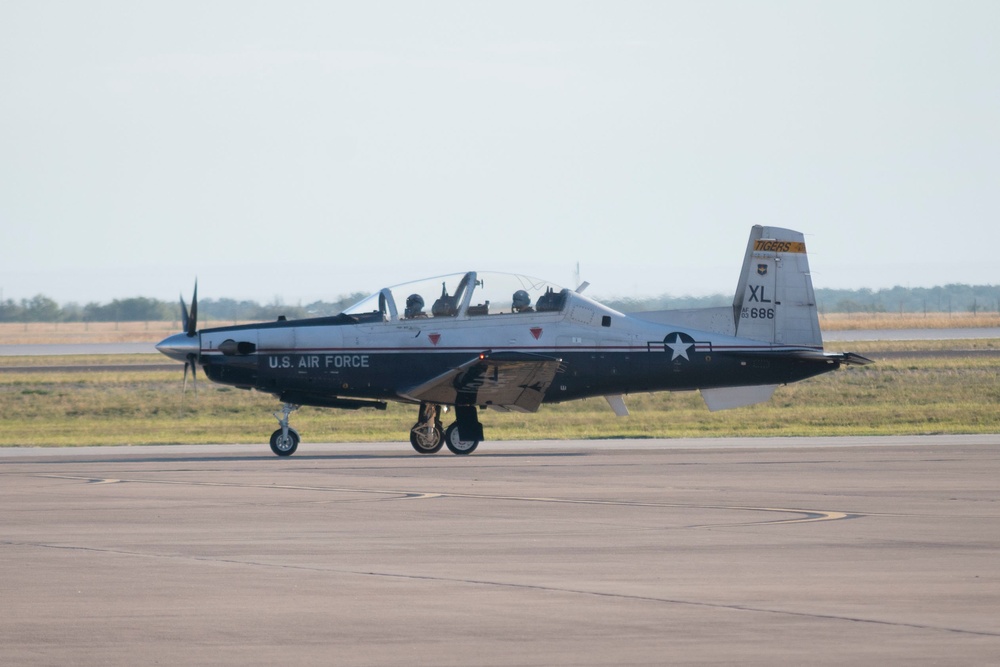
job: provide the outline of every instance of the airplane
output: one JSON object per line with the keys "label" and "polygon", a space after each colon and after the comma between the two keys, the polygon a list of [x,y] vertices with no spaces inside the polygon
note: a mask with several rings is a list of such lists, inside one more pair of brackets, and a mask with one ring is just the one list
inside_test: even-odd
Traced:
{"label": "airplane", "polygon": [[[624,395],[640,392],[699,390],[710,411],[736,408],[768,401],[778,386],[853,365],[873,363],[857,353],[824,353],[803,233],[787,229],[753,225],[732,306],[624,314],[583,295],[587,282],[572,290],[519,274],[470,271],[384,288],[334,316],[197,329],[197,283],[189,311],[181,298],[183,332],[170,336],[155,347],[166,356],[185,363],[184,378],[199,365],[212,382],[273,394],[283,404],[274,415],[280,425],[269,440],[274,455],[291,456],[300,444],[300,434],[289,425],[290,414],[301,406],[385,410],[389,400],[414,405],[418,416],[408,436],[416,453],[433,454],[446,445],[453,454],[470,455],[484,439],[480,410],[536,412],[542,404],[604,396],[615,415],[627,416]],[[455,421],[444,428],[441,413],[452,409]]]}

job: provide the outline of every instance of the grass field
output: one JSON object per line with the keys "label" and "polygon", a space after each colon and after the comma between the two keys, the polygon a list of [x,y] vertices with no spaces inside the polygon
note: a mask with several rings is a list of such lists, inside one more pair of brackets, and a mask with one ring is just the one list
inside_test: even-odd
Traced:
{"label": "grass field", "polygon": [[[821,436],[1000,432],[1000,356],[925,356],[923,350],[1000,350],[1000,340],[851,343],[851,349],[875,358],[876,365],[849,368],[778,389],[770,403],[711,414],[697,392],[644,394],[625,397],[632,416],[617,419],[602,398],[542,407],[538,414],[481,413],[488,440],[588,438],[656,438],[714,436]],[[277,424],[271,413],[280,407],[272,396],[214,385],[202,379],[197,392],[182,393],[182,364],[174,370],[115,372],[76,370],[49,372],[7,371],[0,374],[0,446],[49,446],[213,443],[265,443]],[[326,410],[306,407],[293,415],[293,422],[305,442],[399,441],[404,447],[416,413],[415,406],[391,404],[386,412]],[[162,363],[160,355],[130,355],[123,357],[0,358],[0,365]],[[889,358],[879,358],[888,351],[897,353]]]}
{"label": "grass field", "polygon": [[820,316],[821,329],[825,331],[844,330],[869,330],[934,328],[939,329],[992,327],[1000,327],[1000,313],[981,312],[977,313],[964,312],[960,313],[833,313]]}

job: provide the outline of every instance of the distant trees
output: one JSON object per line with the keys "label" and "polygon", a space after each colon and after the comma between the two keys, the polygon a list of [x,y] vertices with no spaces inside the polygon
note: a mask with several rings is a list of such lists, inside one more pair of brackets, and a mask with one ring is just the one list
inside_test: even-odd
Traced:
{"label": "distant trees", "polygon": [[[854,290],[821,289],[816,291],[817,305],[821,313],[936,312],[1000,312],[1000,285],[977,285],[952,284],[933,288],[910,288],[898,287],[876,290],[865,288]],[[29,299],[0,301],[0,322],[92,322],[176,321],[180,319],[179,303],[141,297],[114,300],[107,304],[91,303],[81,306],[75,303],[60,305],[47,296],[39,294]],[[335,315],[367,296],[364,292],[339,296],[334,302],[316,301],[306,305],[289,306],[276,301],[265,306],[251,300],[219,299],[204,299],[199,302],[199,321],[245,322],[273,320],[283,315],[289,319]],[[717,294],[700,297],[662,295],[658,297],[630,299],[599,299],[608,306],[624,312],[713,307],[731,305],[732,295]]]}
{"label": "distant trees", "polygon": [[217,299],[206,299],[199,302],[199,312],[212,319],[226,321],[263,321],[277,319],[280,315],[290,319],[336,315],[367,296],[365,293],[355,293],[348,295],[343,295],[333,302],[317,301],[304,306],[289,306],[276,301],[264,306],[250,300],[239,301],[227,298]]}
{"label": "distant trees", "polygon": [[57,302],[43,295],[37,295],[30,299],[23,299],[19,302],[9,299],[0,303],[0,321],[7,322],[52,322],[63,321],[65,315],[64,311]]}
{"label": "distant trees", "polygon": [[[1000,285],[976,285],[953,284],[930,288],[912,288],[896,287],[877,290],[862,288],[853,290],[843,289],[817,289],[816,294],[818,310],[823,313],[868,313],[891,312],[917,313],[926,312],[1000,312]],[[668,295],[636,299],[599,299],[605,304],[622,312],[635,312],[674,309],[703,308],[732,305],[733,295],[716,294],[702,297],[679,297]]]}
{"label": "distant trees", "polygon": [[0,322],[59,322],[82,321],[153,321],[170,320],[177,316],[169,304],[153,299],[141,297],[113,301],[108,304],[91,303],[82,307],[75,303],[71,303],[61,306],[51,298],[43,295],[37,295],[29,299],[23,299],[18,302],[9,299],[0,303]]}
{"label": "distant trees", "polygon": [[[29,299],[0,301],[0,322],[117,322],[172,321],[181,319],[179,302],[167,302],[144,297],[117,299],[105,304],[93,302],[82,306],[75,303],[61,305],[45,295],[37,295]],[[199,319],[221,321],[265,321],[284,316],[290,319],[308,317],[336,315],[368,295],[362,292],[343,296],[332,302],[317,301],[304,306],[289,306],[276,301],[263,306],[254,301],[229,299],[204,299],[199,302]]]}
{"label": "distant trees", "polygon": [[87,304],[82,310],[82,321],[109,321],[122,322],[171,320],[177,318],[177,310],[179,306],[172,306],[158,300],[142,297],[114,300],[110,303],[105,305],[94,303]]}
{"label": "distant trees", "polygon": [[870,289],[846,290],[822,289],[816,290],[817,304],[821,312],[827,313],[840,312],[895,312],[906,313],[939,312],[945,313],[960,312],[1000,312],[1000,285],[978,285],[951,284],[928,288],[907,288],[898,286],[874,291]]}

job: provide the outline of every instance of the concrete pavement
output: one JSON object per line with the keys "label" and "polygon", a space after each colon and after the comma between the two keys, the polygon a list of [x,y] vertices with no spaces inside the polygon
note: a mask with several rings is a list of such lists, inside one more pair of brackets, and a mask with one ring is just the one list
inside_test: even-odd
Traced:
{"label": "concrete pavement", "polygon": [[1000,436],[944,436],[936,438],[794,439],[484,443],[473,456],[418,456],[403,444],[302,445],[294,457],[279,460],[264,446],[2,450],[0,463],[0,663],[13,665],[240,664],[435,665],[890,664],[991,664],[1000,658]]}

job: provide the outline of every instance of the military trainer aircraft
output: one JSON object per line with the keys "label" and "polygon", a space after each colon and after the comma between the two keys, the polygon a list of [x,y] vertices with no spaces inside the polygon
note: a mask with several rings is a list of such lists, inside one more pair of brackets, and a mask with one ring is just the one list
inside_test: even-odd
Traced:
{"label": "military trainer aircraft", "polygon": [[[431,455],[446,445],[455,454],[470,454],[484,438],[479,410],[534,412],[543,404],[603,395],[616,415],[628,415],[623,395],[639,392],[699,390],[711,411],[768,401],[777,386],[835,370],[842,365],[872,363],[856,353],[824,353],[803,234],[785,228],[753,226],[732,306],[624,314],[582,295],[586,282],[574,291],[526,276],[471,271],[383,289],[336,316],[197,329],[197,287],[189,311],[181,299],[184,331],[161,341],[156,349],[187,367],[201,366],[210,381],[273,394],[284,405],[269,444],[278,457],[295,453],[301,437],[289,424],[289,414],[300,406],[385,409],[389,400],[415,405],[417,416],[409,437],[415,451]],[[445,428],[440,417],[451,408],[455,421]]]}

